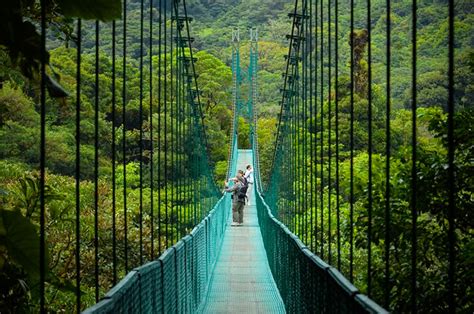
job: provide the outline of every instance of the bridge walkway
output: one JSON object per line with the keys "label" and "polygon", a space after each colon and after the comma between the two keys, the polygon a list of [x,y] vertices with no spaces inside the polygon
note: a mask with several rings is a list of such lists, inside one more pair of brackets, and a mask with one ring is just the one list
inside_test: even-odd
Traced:
{"label": "bridge walkway", "polygon": [[[230,227],[233,217],[229,216],[221,250],[212,275],[207,297],[201,312],[206,313],[285,313],[285,307],[274,280],[269,266],[258,221],[255,197],[255,191],[252,192],[249,204],[244,208],[244,226]],[[237,169],[245,169],[246,165],[252,164],[252,150],[239,150],[238,155]]]}

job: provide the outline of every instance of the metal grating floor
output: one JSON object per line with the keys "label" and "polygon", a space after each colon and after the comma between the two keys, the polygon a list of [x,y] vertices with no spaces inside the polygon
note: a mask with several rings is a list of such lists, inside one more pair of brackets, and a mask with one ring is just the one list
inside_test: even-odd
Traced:
{"label": "metal grating floor", "polygon": [[[244,226],[231,227],[231,214],[225,233],[221,250],[212,275],[206,300],[201,313],[285,313],[285,308],[269,267],[258,221],[255,203],[255,193],[252,193],[250,201],[251,205],[246,205],[244,212]],[[245,166],[252,163],[252,150],[239,150],[238,169],[245,170]]]}

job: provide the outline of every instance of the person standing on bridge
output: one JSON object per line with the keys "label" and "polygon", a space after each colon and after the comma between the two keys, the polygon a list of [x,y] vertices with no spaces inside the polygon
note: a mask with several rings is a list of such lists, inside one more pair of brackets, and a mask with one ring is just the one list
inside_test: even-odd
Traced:
{"label": "person standing on bridge", "polygon": [[246,179],[248,187],[246,197],[247,195],[247,205],[250,205],[250,201],[251,195],[253,191],[253,182],[254,184],[253,170],[251,165],[247,165],[245,175],[244,173],[244,178]]}
{"label": "person standing on bridge", "polygon": [[226,179],[225,184],[224,192],[232,193],[232,214],[233,221],[231,226],[237,226],[243,224],[243,211],[245,204],[245,198],[240,198],[241,191],[245,185],[243,176],[239,172],[236,177],[231,179],[235,184],[231,187],[228,186],[228,182]]}
{"label": "person standing on bridge", "polygon": [[249,182],[245,176],[245,175],[244,171],[239,169],[237,172],[237,177],[241,180],[242,186],[240,189],[239,194],[239,198],[242,199],[247,202],[248,204],[249,200],[247,196],[249,187]]}
{"label": "person standing on bridge", "polygon": [[248,186],[248,182],[247,177],[246,178],[243,170],[238,170],[238,177],[242,179],[243,180],[241,180],[244,185],[245,186],[247,187]]}

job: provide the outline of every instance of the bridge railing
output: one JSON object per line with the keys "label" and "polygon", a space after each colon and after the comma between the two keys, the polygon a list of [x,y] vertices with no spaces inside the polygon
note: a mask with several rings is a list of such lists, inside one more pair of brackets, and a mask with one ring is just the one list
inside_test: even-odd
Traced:
{"label": "bridge railing", "polygon": [[176,313],[174,312],[185,313],[197,311],[205,298],[212,271],[214,267],[221,246],[230,207],[230,195],[224,195],[210,212],[190,233],[164,252],[158,259],[136,268],[111,289],[99,303],[88,309],[83,313],[148,313],[153,312]]}
{"label": "bridge railing", "polygon": [[[100,302],[86,310],[84,313],[157,313],[186,313],[198,311],[204,302],[210,280],[222,243],[227,221],[229,217],[231,204],[230,194],[224,194],[209,213],[193,230],[174,245],[166,250],[158,259],[134,269],[105,295]],[[231,141],[231,149],[229,158],[229,175],[235,175],[238,155],[237,133],[233,133]]]}
{"label": "bridge railing", "polygon": [[306,313],[388,313],[384,309],[364,295],[355,287],[335,268],[327,264],[307,248],[299,238],[294,234],[282,223],[273,216],[269,207],[265,202],[264,198],[257,189],[257,209],[259,222],[269,264],[276,283],[286,308],[289,313],[301,312]]}

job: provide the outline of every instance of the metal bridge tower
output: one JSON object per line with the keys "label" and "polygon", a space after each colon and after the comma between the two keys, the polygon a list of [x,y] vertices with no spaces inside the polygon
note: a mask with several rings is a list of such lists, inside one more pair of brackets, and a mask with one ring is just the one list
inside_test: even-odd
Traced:
{"label": "metal bridge tower", "polygon": [[[250,55],[248,74],[248,79],[250,86],[249,91],[249,95],[247,105],[249,121],[251,121],[254,123],[250,123],[250,134],[251,146],[253,150],[254,154],[254,172],[260,173],[259,156],[258,152],[257,129],[257,114],[255,106],[256,106],[258,97],[257,85],[258,61],[258,30],[255,26],[249,29],[250,41]],[[255,176],[256,180],[260,180],[260,176]],[[259,187],[261,187],[261,182],[257,182]]]}
{"label": "metal bridge tower", "polygon": [[[228,156],[228,160],[232,160],[232,156],[236,153],[237,147],[238,129],[238,119],[239,113],[241,109],[240,88],[241,81],[240,58],[240,32],[238,28],[232,30],[232,96],[232,100],[233,122],[231,128],[229,149]],[[227,179],[233,175],[230,162],[227,171]]]}
{"label": "metal bridge tower", "polygon": [[258,56],[258,32],[257,28],[250,28],[249,32],[250,38],[250,52],[249,57],[250,55],[248,74],[248,80],[250,85],[248,103],[248,116],[251,121],[254,117],[254,106],[257,99],[257,86]]}

